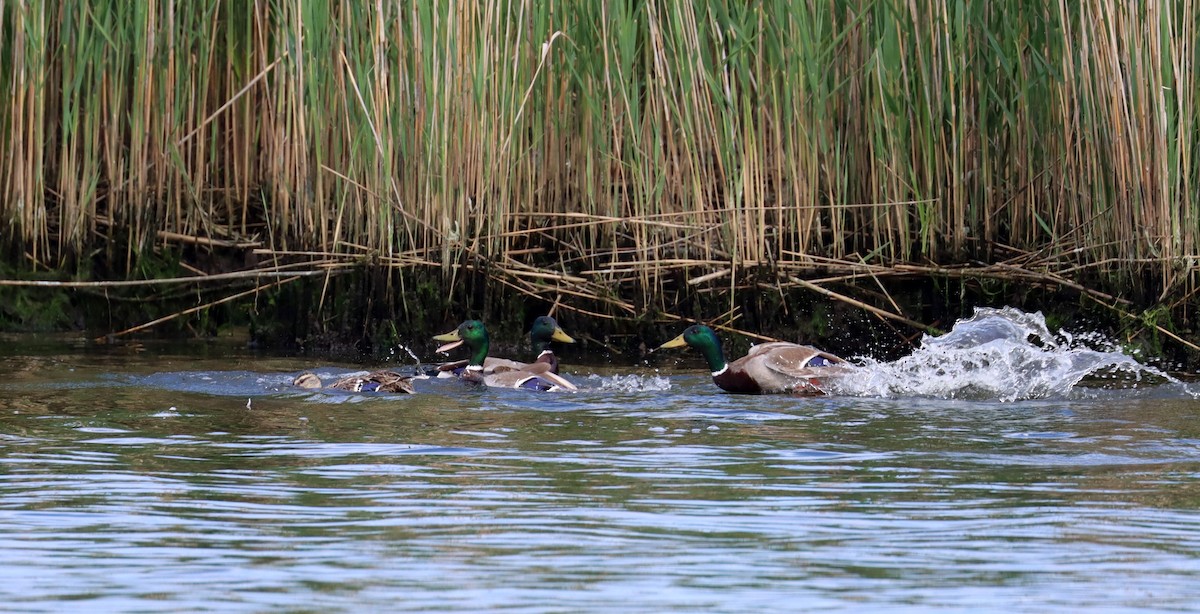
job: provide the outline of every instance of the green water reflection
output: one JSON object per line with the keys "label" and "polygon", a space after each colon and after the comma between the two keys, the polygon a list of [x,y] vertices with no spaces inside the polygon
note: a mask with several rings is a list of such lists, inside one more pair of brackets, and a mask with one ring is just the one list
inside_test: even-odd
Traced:
{"label": "green water reflection", "polygon": [[[285,384],[307,361],[207,350],[10,346],[0,358],[10,379],[0,388],[0,566],[8,579],[0,589],[13,610],[204,611],[514,610],[519,611],[729,611],[995,609],[1015,610],[1192,608],[1200,595],[1200,430],[1198,401],[1169,391],[1010,403],[894,399],[742,397],[718,394],[702,376],[612,367],[599,378],[573,373],[585,389],[574,396],[470,389],[451,381],[420,382],[418,396],[380,397],[297,392]],[[615,372],[641,375],[616,382]]]}

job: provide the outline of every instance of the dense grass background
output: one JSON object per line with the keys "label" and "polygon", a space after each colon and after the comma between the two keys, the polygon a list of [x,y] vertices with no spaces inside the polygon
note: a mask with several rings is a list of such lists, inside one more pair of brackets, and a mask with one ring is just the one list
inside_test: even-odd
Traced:
{"label": "dense grass background", "polygon": [[382,266],[439,268],[448,279],[481,271],[502,288],[547,297],[573,308],[623,316],[673,309],[683,290],[780,288],[947,270],[947,266],[981,262],[971,274],[1087,287],[1185,314],[1196,309],[1200,228],[1197,80],[1199,17],[1193,0],[1130,2],[1111,0],[986,2],[701,0],[694,2],[515,1],[443,2],[20,0],[0,3],[0,211],[9,263],[16,269],[115,279],[146,277],[146,255],[168,248],[246,250],[257,267],[342,267],[366,260]]}

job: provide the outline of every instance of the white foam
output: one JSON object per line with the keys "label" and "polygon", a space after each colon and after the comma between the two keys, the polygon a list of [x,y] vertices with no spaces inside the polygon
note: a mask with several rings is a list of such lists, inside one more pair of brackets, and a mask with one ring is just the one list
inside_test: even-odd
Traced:
{"label": "white foam", "polygon": [[958,321],[950,332],[939,337],[923,336],[920,347],[910,355],[893,362],[858,359],[860,366],[849,375],[827,381],[824,386],[833,394],[892,398],[913,396],[930,398],[1013,401],[1065,396],[1088,375],[1112,380],[1113,387],[1136,387],[1147,378],[1159,378],[1173,382],[1178,381],[1155,368],[1141,364],[1120,350],[1117,344],[1095,333],[1073,334],[1068,331],[1050,332],[1040,312],[1029,314],[1013,308],[977,308],[973,317]]}
{"label": "white foam", "polygon": [[630,392],[655,391],[663,391],[668,390],[672,387],[669,379],[660,375],[618,375],[604,376],[592,374],[587,377],[586,388],[594,390]]}

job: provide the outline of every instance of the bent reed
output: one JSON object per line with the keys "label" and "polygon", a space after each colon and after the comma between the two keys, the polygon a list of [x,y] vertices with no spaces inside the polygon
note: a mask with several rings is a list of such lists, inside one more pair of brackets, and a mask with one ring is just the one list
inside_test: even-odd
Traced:
{"label": "bent reed", "polygon": [[[910,276],[988,277],[1072,288],[1118,309],[1134,294],[1186,316],[1196,308],[1200,230],[1197,54],[1200,26],[1195,1],[956,3],[894,0],[638,2],[568,1],[282,2],[84,0],[76,4],[29,0],[0,4],[0,205],[6,253],[26,271],[87,273],[100,258],[108,279],[137,279],[142,255],[165,246],[254,251],[263,270],[336,269],[370,262],[382,267],[439,269],[446,279],[482,273],[501,289],[544,297],[563,307],[610,318],[672,312],[680,293],[813,289]],[[886,301],[862,301],[886,317],[913,322]]]}

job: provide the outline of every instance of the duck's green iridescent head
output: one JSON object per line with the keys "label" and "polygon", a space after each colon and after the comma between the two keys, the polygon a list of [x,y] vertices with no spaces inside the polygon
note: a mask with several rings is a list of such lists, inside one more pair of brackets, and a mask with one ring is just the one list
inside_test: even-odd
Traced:
{"label": "duck's green iridescent head", "polygon": [[530,331],[530,336],[534,351],[540,352],[548,349],[551,341],[556,341],[566,343],[575,343],[575,340],[566,333],[557,323],[554,318],[547,316],[541,316],[536,318]]}
{"label": "duck's green iridescent head", "polygon": [[468,320],[463,322],[454,330],[444,334],[435,336],[434,339],[446,343],[437,349],[438,352],[446,352],[461,345],[465,345],[474,352],[468,366],[477,365],[481,366],[486,358],[489,347],[489,335],[483,323],[478,320]]}
{"label": "duck's green iridescent head", "polygon": [[694,325],[689,327],[680,335],[661,345],[656,349],[663,349],[681,347],[685,345],[695,348],[705,357],[711,371],[716,372],[722,370],[726,365],[722,347],[720,340],[712,329],[703,325]]}

